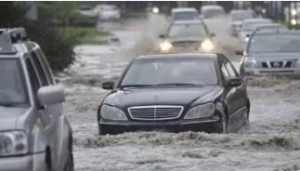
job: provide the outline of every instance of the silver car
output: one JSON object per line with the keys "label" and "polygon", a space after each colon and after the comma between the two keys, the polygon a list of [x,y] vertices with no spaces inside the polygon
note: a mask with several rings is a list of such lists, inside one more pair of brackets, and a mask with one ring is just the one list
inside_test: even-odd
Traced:
{"label": "silver car", "polygon": [[65,99],[63,88],[55,84],[52,73],[45,56],[38,44],[28,40],[24,29],[21,28],[17,29],[0,29],[0,126],[0,171],[74,171],[72,148],[72,134],[70,125],[63,113],[63,108],[62,104]]}
{"label": "silver car", "polygon": [[[249,40],[247,48],[242,59],[241,64],[240,73],[243,75],[287,75],[300,76],[300,34],[298,31],[282,30],[271,30],[269,31],[257,31],[253,33]],[[241,55],[243,54],[240,50],[236,53]]]}
{"label": "silver car", "polygon": [[230,12],[231,26],[231,34],[234,36],[238,36],[238,34],[241,29],[243,21],[247,19],[251,19],[254,18],[254,14],[253,11],[249,10],[233,10]]}

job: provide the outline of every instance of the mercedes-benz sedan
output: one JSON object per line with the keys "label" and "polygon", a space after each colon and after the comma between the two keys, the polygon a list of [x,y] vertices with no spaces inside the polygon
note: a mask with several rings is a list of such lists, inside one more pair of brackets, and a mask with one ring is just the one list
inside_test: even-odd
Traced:
{"label": "mercedes-benz sedan", "polygon": [[104,82],[103,89],[113,89],[101,103],[97,114],[98,118],[99,131],[100,135],[121,133],[125,131],[144,130],[152,130],[161,129],[173,131],[196,131],[219,132],[225,133],[229,131],[235,130],[248,122],[249,117],[250,105],[245,85],[233,66],[227,58],[220,54],[194,53],[190,54],[167,54],[144,56],[134,59],[125,71],[119,81],[115,86],[113,82]]}

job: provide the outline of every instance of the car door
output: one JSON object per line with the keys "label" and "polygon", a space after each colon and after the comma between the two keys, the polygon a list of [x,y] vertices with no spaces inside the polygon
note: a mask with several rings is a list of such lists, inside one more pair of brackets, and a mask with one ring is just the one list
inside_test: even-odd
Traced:
{"label": "car door", "polygon": [[[57,139],[57,134],[56,132],[58,116],[56,116],[56,110],[58,110],[54,107],[57,105],[49,105],[47,106],[39,106],[38,112],[45,127],[45,131],[47,135],[48,139],[47,143],[50,145],[53,159],[52,158],[52,163],[55,163],[57,159],[56,152],[58,150]],[[46,73],[42,66],[38,56],[37,57],[37,52],[33,51],[31,53],[30,60],[27,61],[28,64],[36,74],[39,80],[39,88],[42,87],[51,85],[48,78]],[[38,102],[37,100],[37,104],[39,105]]]}
{"label": "car door", "polygon": [[[243,118],[246,111],[247,101],[246,94],[245,96],[246,89],[245,85],[243,83],[239,86],[230,88],[228,89],[231,89],[233,94],[231,95],[234,97],[233,104],[232,103],[235,112],[231,114],[230,118],[233,123],[234,121],[234,125],[238,127],[239,126],[242,124],[243,124],[244,120]],[[231,78],[240,78],[234,67],[230,61],[227,58],[223,57],[224,65],[224,66],[228,72],[229,76],[229,80]]]}
{"label": "car door", "polygon": [[39,103],[38,98],[38,91],[43,85],[39,75],[30,58],[27,58],[26,61],[26,66],[29,74],[30,80],[32,87],[33,95],[35,103],[36,110],[38,113],[44,128],[45,133],[46,133],[45,137],[46,137],[47,144],[49,144],[48,142],[52,139],[52,135],[53,135],[52,129],[53,121],[52,116],[47,115],[47,109],[45,106],[41,106]]}
{"label": "car door", "polygon": [[[60,169],[62,166],[63,160],[60,159],[64,158],[65,160],[67,153],[65,152],[69,149],[65,148],[68,147],[67,136],[69,130],[66,130],[66,125],[65,119],[63,115],[63,108],[62,104],[54,104],[46,106],[45,107],[43,111],[42,111],[45,116],[45,119],[50,119],[52,124],[48,126],[50,126],[49,131],[51,131],[51,138],[50,143],[52,151],[52,163],[55,165],[52,167]],[[32,58],[34,65],[38,71],[43,86],[50,86],[55,84],[51,70],[46,60],[47,59],[42,57],[45,57],[40,55],[43,53],[38,53],[38,49],[37,49],[32,52]]]}

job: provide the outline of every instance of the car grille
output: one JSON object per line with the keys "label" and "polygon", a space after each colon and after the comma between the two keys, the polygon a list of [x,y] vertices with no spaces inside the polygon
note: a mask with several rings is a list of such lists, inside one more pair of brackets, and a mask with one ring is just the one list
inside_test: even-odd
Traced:
{"label": "car grille", "polygon": [[293,61],[269,61],[265,62],[261,62],[261,67],[264,68],[288,68],[292,67],[293,63]]}
{"label": "car grille", "polygon": [[159,120],[169,120],[176,119],[180,117],[183,111],[183,107],[181,106],[134,106],[136,107],[132,107],[128,108],[129,115],[130,115],[132,119],[137,120],[150,120],[154,121]]}

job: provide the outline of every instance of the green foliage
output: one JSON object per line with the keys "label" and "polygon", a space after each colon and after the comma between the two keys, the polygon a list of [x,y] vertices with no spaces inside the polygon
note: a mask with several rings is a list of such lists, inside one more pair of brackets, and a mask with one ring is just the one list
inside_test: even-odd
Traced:
{"label": "green foliage", "polygon": [[61,25],[65,26],[69,26],[70,22],[73,20],[75,20],[81,16],[76,12],[76,10],[78,6],[78,2],[74,1],[67,1],[69,2],[63,1],[47,1],[41,2],[43,1],[39,2],[38,3],[38,7],[41,20],[42,19],[48,19],[48,20]]}
{"label": "green foliage", "polygon": [[[78,41],[81,35],[69,34],[62,32],[58,31],[51,21],[53,16],[64,16],[71,15],[71,12],[69,11],[69,7],[60,7],[67,9],[68,12],[63,12],[60,14],[56,14],[58,10],[48,10],[41,14],[45,15],[40,17],[38,21],[30,21],[25,18],[25,6],[23,2],[0,2],[0,27],[25,27],[30,39],[36,42],[40,45],[47,57],[50,64],[52,68],[55,72],[60,71],[69,66],[73,62],[74,58],[74,54],[73,49],[75,45],[79,43]],[[54,3],[52,2],[42,2],[45,3]],[[63,5],[68,6],[67,3]]]}

